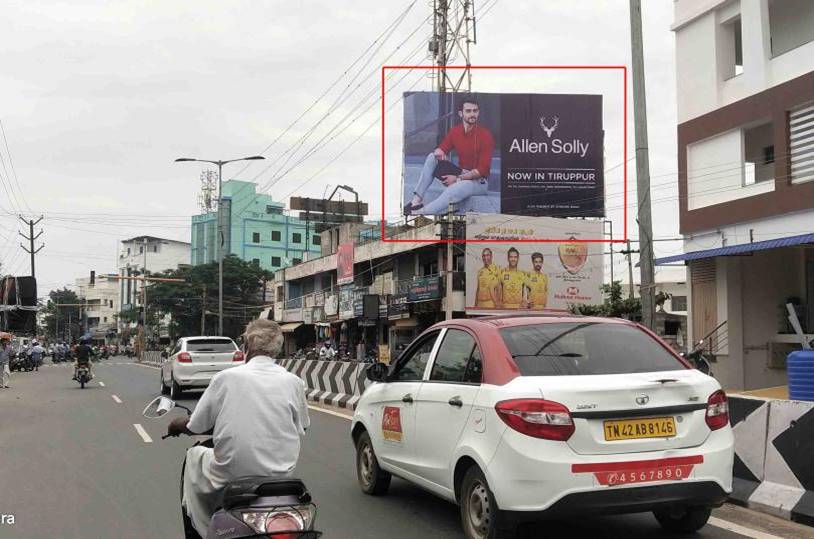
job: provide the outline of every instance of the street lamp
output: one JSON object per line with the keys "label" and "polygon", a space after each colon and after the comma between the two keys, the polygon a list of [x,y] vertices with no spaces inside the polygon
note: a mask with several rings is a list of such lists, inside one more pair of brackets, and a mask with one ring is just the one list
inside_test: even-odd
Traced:
{"label": "street lamp", "polygon": [[217,254],[218,264],[218,335],[223,336],[223,257],[224,235],[222,229],[222,166],[229,163],[241,161],[264,160],[263,156],[257,155],[255,156],[229,160],[208,160],[192,158],[178,158],[174,162],[202,162],[214,164],[218,166],[218,215],[217,230],[220,240],[218,244]]}

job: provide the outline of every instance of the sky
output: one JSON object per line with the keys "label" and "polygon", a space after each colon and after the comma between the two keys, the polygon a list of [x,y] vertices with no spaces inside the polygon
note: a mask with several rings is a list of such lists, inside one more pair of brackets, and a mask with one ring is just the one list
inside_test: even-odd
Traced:
{"label": "sky", "polygon": [[[381,216],[381,148],[380,67],[384,65],[426,65],[431,11],[426,0],[330,2],[312,0],[197,2],[8,0],[0,24],[0,118],[6,140],[0,139],[0,261],[3,273],[29,275],[29,255],[20,248],[21,213],[26,219],[42,217],[36,268],[41,297],[88,274],[115,271],[119,241],[145,234],[190,242],[190,216],[198,213],[199,177],[206,167],[198,163],[174,163],[175,158],[230,159],[263,153],[267,161],[227,165],[223,177],[257,182],[261,191],[287,203],[291,195],[322,197],[340,183],[353,186],[370,205],[371,215]],[[470,47],[473,65],[630,65],[628,2],[621,0],[480,0],[476,2],[477,42]],[[643,17],[654,232],[656,239],[678,238],[678,207],[676,179],[676,113],[672,1],[644,1]],[[622,159],[622,77],[610,73],[550,71],[543,73],[502,71],[498,73],[473,72],[472,91],[595,93],[603,94],[606,150],[606,205],[617,239],[622,229],[622,170],[628,166],[630,202],[635,201],[635,161]],[[432,90],[433,82],[425,70],[396,72],[386,82],[386,210],[389,220],[398,216],[401,154],[401,96],[404,91]],[[681,252],[681,242],[661,240],[654,245],[657,257]],[[659,268],[656,280],[684,280],[683,268]],[[614,259],[615,279],[626,273],[627,261],[618,254]],[[638,238],[634,202],[629,208],[630,238]],[[632,115],[627,144],[633,149]]]}

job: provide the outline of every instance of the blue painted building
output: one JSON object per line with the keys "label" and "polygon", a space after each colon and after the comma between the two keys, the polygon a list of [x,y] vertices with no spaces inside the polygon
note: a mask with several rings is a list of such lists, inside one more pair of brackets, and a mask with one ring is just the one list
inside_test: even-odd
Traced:
{"label": "blue painted building", "polygon": [[224,233],[224,253],[233,254],[244,260],[254,262],[263,268],[272,271],[297,264],[306,259],[305,253],[310,252],[312,258],[321,254],[320,235],[314,231],[314,225],[284,214],[285,204],[273,200],[270,195],[256,193],[256,183],[233,180],[223,182],[223,207],[215,212],[192,216],[191,247],[191,265],[199,265],[215,261],[217,253],[216,243],[218,211],[223,211]]}

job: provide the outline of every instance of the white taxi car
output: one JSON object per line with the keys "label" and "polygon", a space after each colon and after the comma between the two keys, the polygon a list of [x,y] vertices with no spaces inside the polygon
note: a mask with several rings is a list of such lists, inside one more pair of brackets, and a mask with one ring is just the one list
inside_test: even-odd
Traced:
{"label": "white taxi car", "polygon": [[172,351],[163,358],[160,374],[161,382],[161,393],[169,396],[174,400],[178,400],[185,389],[207,387],[212,377],[222,370],[244,364],[244,355],[232,339],[227,337],[197,336],[179,339]]}
{"label": "white taxi car", "polygon": [[358,402],[352,425],[358,480],[364,493],[384,495],[394,474],[459,505],[464,530],[468,538],[494,538],[521,519],[651,511],[665,529],[687,533],[705,526],[712,507],[722,504],[732,488],[733,442],[727,399],[716,380],[693,369],[665,343],[643,327],[623,320],[582,317],[517,316],[451,320],[437,324],[420,335],[389,368],[379,363],[368,369],[368,378],[374,381]]}

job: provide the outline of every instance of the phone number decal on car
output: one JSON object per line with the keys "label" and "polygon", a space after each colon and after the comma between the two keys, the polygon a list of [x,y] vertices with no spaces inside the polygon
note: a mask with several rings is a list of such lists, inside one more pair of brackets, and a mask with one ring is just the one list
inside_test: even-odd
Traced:
{"label": "phone number decal on car", "polygon": [[682,480],[689,477],[695,465],[703,462],[703,456],[680,457],[656,460],[589,464],[572,464],[572,473],[593,473],[599,483],[606,486],[659,481],[669,481]]}

